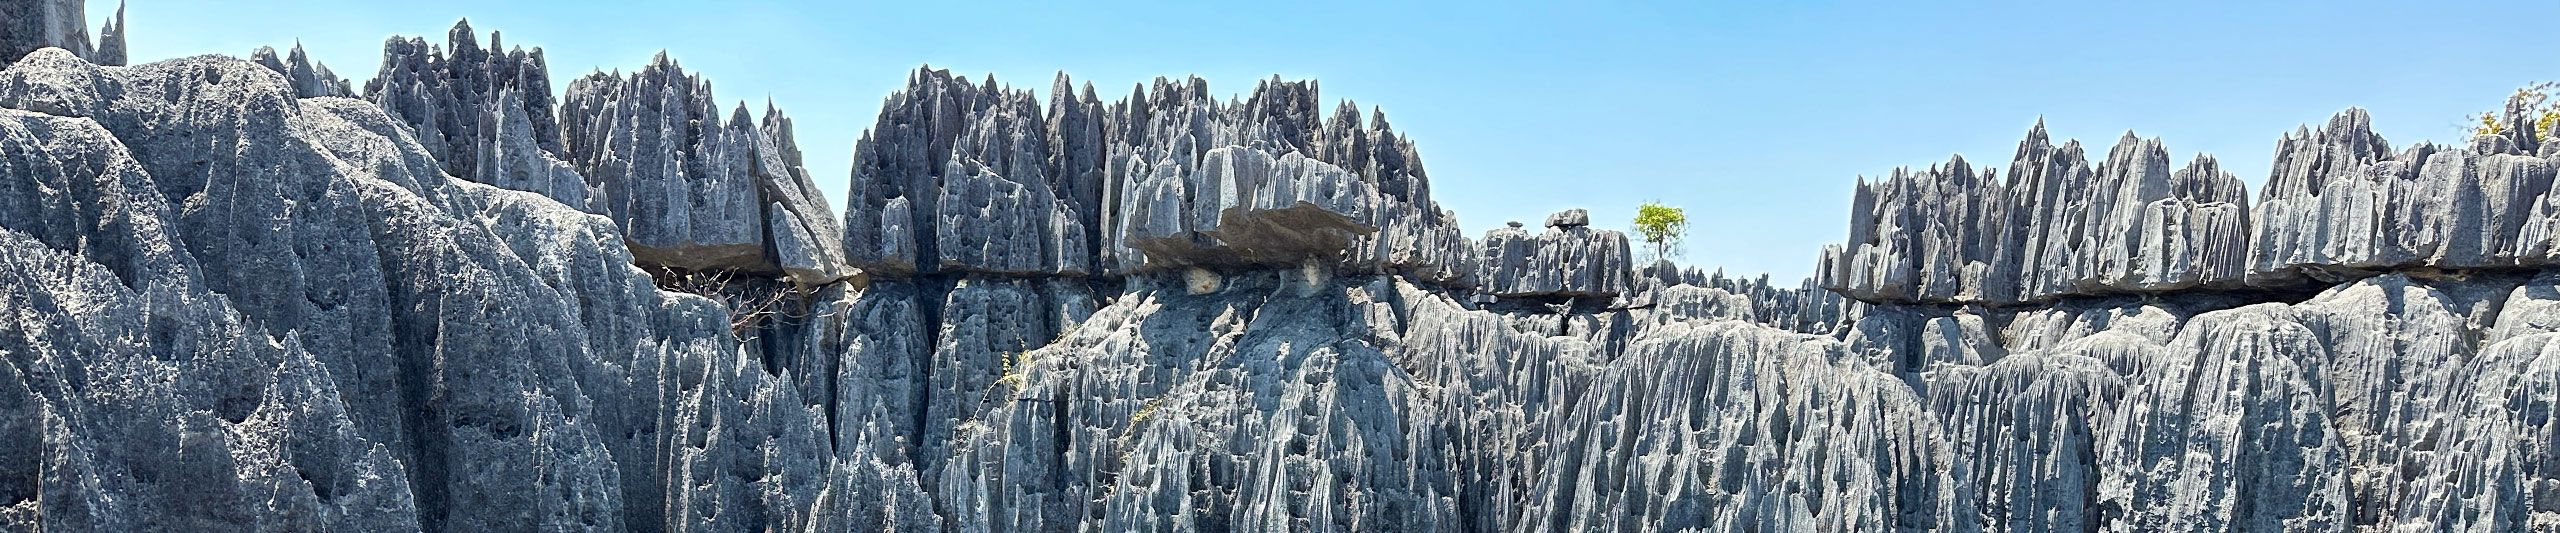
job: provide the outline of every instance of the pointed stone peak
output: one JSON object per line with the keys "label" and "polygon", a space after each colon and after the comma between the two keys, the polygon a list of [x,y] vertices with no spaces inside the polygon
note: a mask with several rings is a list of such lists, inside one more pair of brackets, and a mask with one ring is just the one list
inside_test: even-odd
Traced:
{"label": "pointed stone peak", "polygon": [[2531,101],[2522,92],[2510,97],[2502,113],[2505,123],[2500,134],[2508,138],[2519,151],[2530,154],[2538,151],[2541,143],[2540,134],[2545,132],[2537,132],[2537,117]]}
{"label": "pointed stone peak", "polygon": [[114,16],[101,30],[93,62],[100,65],[113,66],[120,66],[128,64],[126,36],[125,4],[120,1]]}
{"label": "pointed stone peak", "polygon": [[482,50],[478,44],[476,34],[466,18],[459,21],[447,34],[450,50],[446,51],[456,58],[478,57]]}
{"label": "pointed stone peak", "polygon": [[2070,139],[2054,149],[2055,158],[2071,161],[2086,161],[2085,150],[2079,139]]}
{"label": "pointed stone peak", "polygon": [[2244,206],[2247,202],[2246,186],[2234,175],[2222,169],[2217,159],[2209,154],[2197,154],[2186,166],[2174,173],[2173,182],[2176,189],[2173,193],[2176,197],[2200,203],[2226,203]]}
{"label": "pointed stone peak", "polygon": [[2199,153],[2194,156],[2186,167],[2187,169],[2214,172],[2219,172],[2219,165],[2218,160],[2215,156],[2205,153]]}
{"label": "pointed stone peak", "polygon": [[2014,158],[2021,161],[2028,160],[2037,155],[2050,152],[2053,148],[2050,135],[2046,126],[2044,119],[2040,116],[2019,144]]}
{"label": "pointed stone peak", "polygon": [[2333,116],[2328,123],[2327,131],[2363,131],[2370,130],[2371,117],[2367,111],[2359,107],[2351,107]]}
{"label": "pointed stone peak", "polygon": [[2388,152],[2387,144],[2371,130],[2371,118],[2366,110],[2356,107],[2351,107],[2333,116],[2322,129],[2316,132],[2316,137],[2326,143],[2343,143],[2356,144],[2369,143],[2375,153]]}
{"label": "pointed stone peak", "polygon": [[1345,99],[1338,102],[1330,120],[1339,125],[1356,129],[1362,124],[1359,106],[1353,100]]}
{"label": "pointed stone peak", "polygon": [[2141,137],[2131,130],[2127,130],[2109,150],[2109,161],[2129,162],[2135,159],[2153,159],[2165,166],[2169,159],[2163,142],[2159,137],[2145,138]]}
{"label": "pointed stone peak", "polygon": [[1940,186],[1979,187],[1983,184],[1977,183],[1973,167],[1959,154],[1952,154],[1948,161],[1931,165],[1925,172],[1924,176],[1946,185]]}

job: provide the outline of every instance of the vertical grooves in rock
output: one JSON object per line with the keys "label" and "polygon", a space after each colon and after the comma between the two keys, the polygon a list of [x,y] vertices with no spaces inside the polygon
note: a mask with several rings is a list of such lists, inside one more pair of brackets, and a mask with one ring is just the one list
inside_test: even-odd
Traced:
{"label": "vertical grooves in rock", "polygon": [[[0,3],[10,29],[0,46],[0,263],[0,354],[0,529],[1228,531],[2291,530],[2524,530],[2551,522],[2551,346],[2560,341],[2559,145],[2512,112],[2505,133],[2393,150],[2358,109],[2286,136],[2256,198],[2208,155],[2175,168],[2162,141],[2126,134],[2099,160],[2033,126],[2004,174],[1960,159],[1857,184],[1847,242],[1824,250],[1817,279],[1796,286],[1631,259],[1626,239],[1574,209],[1469,239],[1435,202],[1414,142],[1347,100],[1326,111],[1315,81],[1260,80],[1246,97],[1216,98],[1202,79],[1158,79],[1111,103],[1061,73],[1046,95],[922,68],[860,139],[843,219],[808,178],[787,116],[718,102],[706,81],[663,54],[635,72],[595,72],[552,94],[544,58],[456,25],[443,47],[394,38],[362,99],[299,48],[105,69],[124,55],[122,14],[91,44],[76,1]],[[785,293],[809,315],[749,316],[759,296]],[[691,275],[743,280],[701,288]]]}

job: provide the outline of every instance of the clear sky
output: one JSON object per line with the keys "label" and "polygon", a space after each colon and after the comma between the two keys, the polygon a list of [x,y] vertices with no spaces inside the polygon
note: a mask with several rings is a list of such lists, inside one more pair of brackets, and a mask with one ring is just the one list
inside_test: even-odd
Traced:
{"label": "clear sky", "polygon": [[[1937,6],[1916,2],[1601,2],[1569,3],[1314,1],[1299,2],[599,1],[133,0],[129,13],[131,53],[137,62],[208,53],[245,56],[257,46],[296,42],[359,86],[378,68],[382,40],[391,35],[422,35],[437,43],[456,19],[505,34],[508,44],[544,47],[557,89],[593,69],[635,69],[661,49],[711,80],[723,100],[774,101],[794,117],[810,169],[833,201],[845,198],[852,141],[875,120],[880,102],[922,63],[1046,92],[1058,70],[1094,84],[1107,100],[1154,76],[1201,75],[1221,96],[1249,92],[1255,79],[1319,78],[1327,104],[1345,98],[1380,108],[1419,144],[1438,199],[1475,235],[1514,219],[1534,225],[1555,209],[1589,207],[1596,225],[1622,229],[1645,199],[1686,207],[1693,224],[1686,263],[1794,280],[1810,274],[1819,245],[1842,240],[1852,180],[1965,155],[1977,165],[2005,166],[2023,132],[2041,116],[2056,136],[2083,139],[2097,158],[2126,130],[2164,138],[2176,163],[2210,152],[2255,188],[2265,180],[2278,136],[2353,105],[2373,110],[2376,128],[2398,148],[2419,140],[2462,141],[2464,114],[2494,108],[2515,86],[2560,75],[2547,26],[2560,18],[2560,2],[2121,2],[2090,6],[2008,3]],[[93,26],[116,8],[109,0],[91,0]]]}

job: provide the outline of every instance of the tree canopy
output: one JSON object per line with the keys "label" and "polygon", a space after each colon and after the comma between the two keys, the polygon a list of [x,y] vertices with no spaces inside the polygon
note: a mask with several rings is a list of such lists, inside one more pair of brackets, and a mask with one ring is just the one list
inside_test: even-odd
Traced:
{"label": "tree canopy", "polygon": [[1680,245],[1688,225],[1684,210],[1654,201],[1640,205],[1633,226],[1644,242],[1650,244],[1654,261],[1664,260],[1679,255],[1682,251]]}

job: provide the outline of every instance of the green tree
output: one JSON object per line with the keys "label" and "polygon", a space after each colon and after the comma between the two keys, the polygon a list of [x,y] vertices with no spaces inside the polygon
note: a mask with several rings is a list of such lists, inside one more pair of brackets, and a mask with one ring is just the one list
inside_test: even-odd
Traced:
{"label": "green tree", "polygon": [[1688,224],[1683,209],[1652,201],[1640,205],[1634,223],[1634,228],[1644,242],[1650,244],[1654,261],[1666,260],[1681,254],[1681,243],[1684,239]]}

